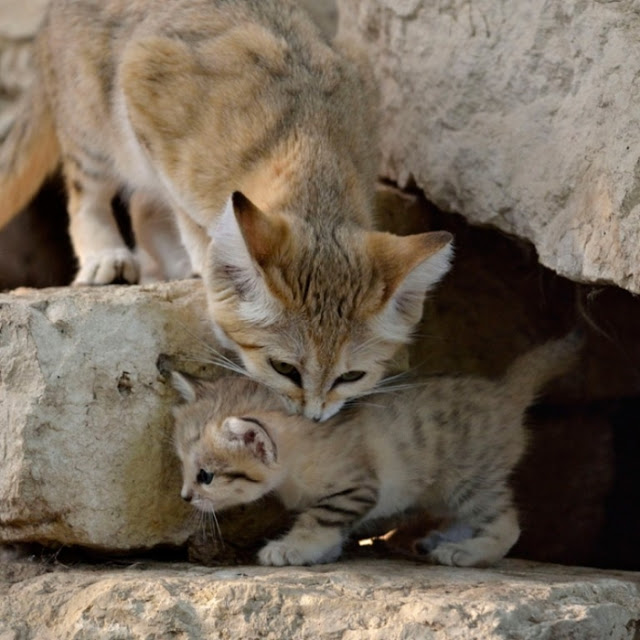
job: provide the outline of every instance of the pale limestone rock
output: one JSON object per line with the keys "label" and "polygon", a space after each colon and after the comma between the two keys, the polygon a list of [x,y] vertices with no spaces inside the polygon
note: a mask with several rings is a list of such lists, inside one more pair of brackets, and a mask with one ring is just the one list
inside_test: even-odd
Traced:
{"label": "pale limestone rock", "polygon": [[339,0],[340,32],[366,45],[382,87],[382,174],[404,185],[413,179],[431,201],[445,210],[460,213],[473,223],[488,224],[533,241],[543,264],[574,280],[610,282],[640,293],[639,231],[640,227],[640,109],[640,4],[627,0],[611,2],[586,0],[538,3],[527,0],[360,0]]}
{"label": "pale limestone rock", "polygon": [[506,560],[497,569],[471,570],[424,566],[402,561],[355,561],[309,568],[282,568],[242,567],[210,569],[185,565],[138,564],[125,569],[59,568],[48,574],[46,567],[21,563],[0,564],[0,638],[51,640],[169,638],[211,639],[258,638],[277,640],[358,639],[401,640],[503,640],[510,637],[525,640],[634,640],[640,616],[639,575],[578,569]]}
{"label": "pale limestone rock", "polygon": [[0,510],[0,542],[31,541],[122,550],[183,543],[190,532],[190,511],[179,498],[180,470],[171,445],[171,404],[176,399],[155,366],[160,352],[181,356],[192,371],[198,371],[199,361],[212,358],[201,339],[210,341],[201,283],[195,280],[142,287],[69,288],[44,290],[23,290],[0,296]]}

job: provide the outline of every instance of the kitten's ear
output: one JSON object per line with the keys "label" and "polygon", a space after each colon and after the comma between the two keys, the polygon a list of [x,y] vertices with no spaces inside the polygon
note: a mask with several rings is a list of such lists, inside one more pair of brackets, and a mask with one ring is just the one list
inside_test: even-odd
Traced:
{"label": "kitten's ear", "polygon": [[448,231],[437,231],[408,236],[397,236],[392,234],[376,232],[370,233],[368,239],[372,258],[382,271],[382,277],[385,283],[384,305],[376,320],[379,331],[388,339],[393,341],[404,342],[408,334],[421,317],[426,293],[437,284],[449,269],[453,251],[452,243],[453,237]]}
{"label": "kitten's ear", "polygon": [[228,417],[223,424],[223,432],[231,442],[238,444],[247,450],[257,459],[267,466],[271,466],[277,462],[277,448],[263,424],[257,420],[252,418],[248,419],[235,417]]}
{"label": "kitten's ear", "polygon": [[183,373],[171,371],[170,376],[171,383],[174,388],[179,394],[184,402],[190,404],[207,396],[208,386],[207,381],[197,379]]}
{"label": "kitten's ear", "polygon": [[289,232],[286,222],[279,220],[273,220],[265,214],[240,192],[235,192],[228,201],[222,214],[210,232],[212,243],[209,262],[205,275],[209,289],[219,291],[233,290],[241,302],[240,312],[246,321],[269,324],[279,315],[280,309],[278,304],[267,285],[264,268],[281,248]]}

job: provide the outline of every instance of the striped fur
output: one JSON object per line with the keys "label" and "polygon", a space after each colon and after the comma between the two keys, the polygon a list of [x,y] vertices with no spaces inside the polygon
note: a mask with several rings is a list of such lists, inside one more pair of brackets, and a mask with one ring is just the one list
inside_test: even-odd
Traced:
{"label": "striped fur", "polygon": [[[259,553],[260,563],[272,565],[309,564],[332,561],[339,557],[343,542],[369,520],[394,516],[418,507],[448,522],[448,527],[416,541],[416,551],[436,563],[460,566],[481,566],[491,564],[503,557],[519,537],[519,526],[508,478],[525,450],[524,412],[545,383],[573,366],[582,342],[576,335],[538,347],[518,359],[502,379],[495,381],[463,377],[438,377],[426,379],[403,391],[367,398],[374,406],[354,407],[320,425],[283,413],[276,397],[247,379],[228,378],[196,385],[174,372],[174,384],[187,403],[175,408],[177,452],[183,464],[183,497],[202,510],[211,511],[251,502],[274,490],[287,508],[298,513],[294,526],[282,539],[269,542]],[[197,480],[202,470],[213,474],[208,485]]]}

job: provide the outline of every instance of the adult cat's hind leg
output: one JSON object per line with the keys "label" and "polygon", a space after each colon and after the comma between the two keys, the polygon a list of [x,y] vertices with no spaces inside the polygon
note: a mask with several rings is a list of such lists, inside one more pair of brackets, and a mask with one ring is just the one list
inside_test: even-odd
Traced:
{"label": "adult cat's hind leg", "polygon": [[183,244],[190,259],[194,275],[202,276],[206,259],[207,250],[210,243],[210,239],[205,228],[192,219],[187,213],[177,210],[175,213],[175,221]]}
{"label": "adult cat's hind leg", "polygon": [[136,191],[132,196],[129,203],[129,209],[136,242],[136,254],[139,260],[141,268],[141,283],[166,279],[170,280],[187,278],[194,274],[190,259],[181,241],[172,209],[168,206],[140,191]]}
{"label": "adult cat's hind leg", "polygon": [[71,238],[79,263],[79,269],[73,283],[77,285],[96,285],[120,282],[137,283],[139,276],[139,266],[132,252],[126,245],[121,235],[112,211],[111,203],[118,186],[109,175],[104,175],[100,168],[89,166],[75,155],[67,154],[64,159],[64,168],[67,187]]}

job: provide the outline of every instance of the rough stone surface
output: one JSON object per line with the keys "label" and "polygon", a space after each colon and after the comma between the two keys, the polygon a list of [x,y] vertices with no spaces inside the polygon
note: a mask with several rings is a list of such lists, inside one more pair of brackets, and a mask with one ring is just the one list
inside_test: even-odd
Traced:
{"label": "rough stone surface", "polygon": [[451,0],[436,2],[429,0],[339,0],[340,32],[366,45],[382,87],[382,174],[404,185],[415,182],[439,208],[464,215],[471,223],[489,224],[534,242],[542,263],[573,280],[614,283],[633,292],[640,292],[640,274],[637,237],[640,226],[640,150],[636,136],[640,127],[640,7],[634,0],[607,1],[577,0],[537,3],[526,0]]}
{"label": "rough stone surface", "polygon": [[637,637],[640,603],[638,575],[561,568],[510,561],[493,570],[468,570],[421,566],[403,562],[360,561],[319,567],[282,569],[247,567],[212,569],[183,565],[138,564],[130,567],[99,569],[87,567],[52,569],[27,563],[0,564],[0,639],[5,640],[125,640],[172,638],[206,639],[259,638],[278,640],[328,639],[431,640],[503,640],[507,638],[522,640],[633,640]]}
{"label": "rough stone surface", "polygon": [[182,367],[198,372],[204,359],[211,358],[201,340],[209,339],[200,282],[194,281],[143,287],[112,287],[84,289],[23,290],[0,296],[0,517],[0,541],[57,543],[123,550],[184,542],[190,530],[184,516],[191,513],[179,499],[180,471],[172,450],[170,405],[176,399],[157,370],[156,361],[162,351],[184,360]]}

